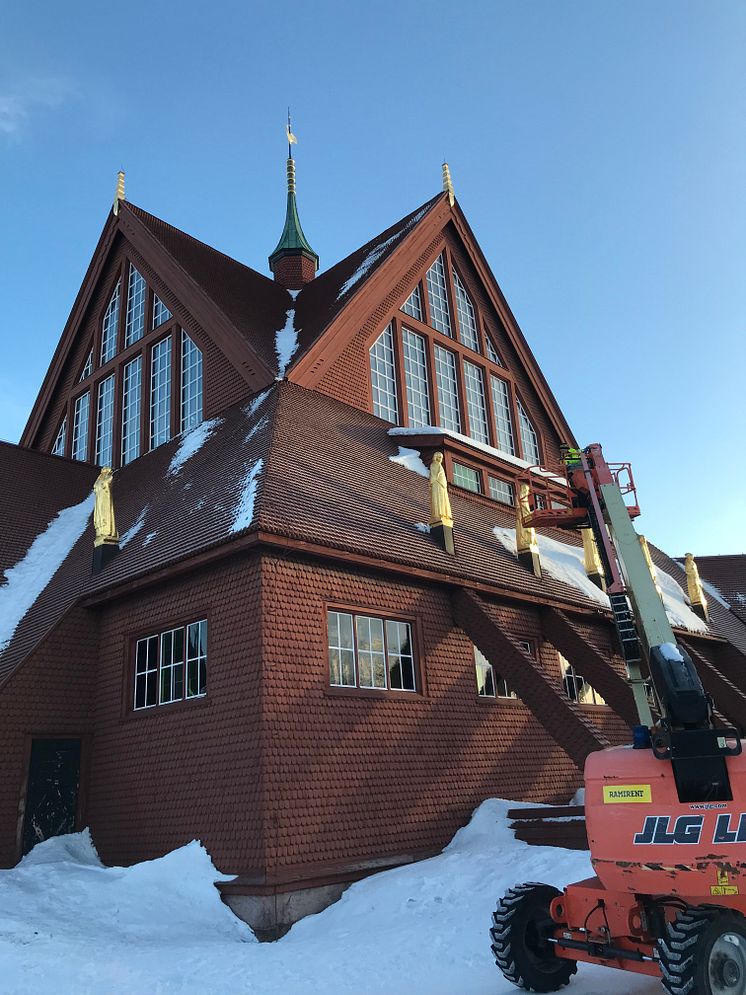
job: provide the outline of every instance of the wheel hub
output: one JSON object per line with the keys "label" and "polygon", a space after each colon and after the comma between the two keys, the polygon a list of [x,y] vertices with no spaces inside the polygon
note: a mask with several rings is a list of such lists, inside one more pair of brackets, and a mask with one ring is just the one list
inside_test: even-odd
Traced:
{"label": "wheel hub", "polygon": [[716,940],[711,949],[709,960],[709,975],[713,995],[744,995],[746,991],[746,944],[741,936],[734,933],[725,933]]}

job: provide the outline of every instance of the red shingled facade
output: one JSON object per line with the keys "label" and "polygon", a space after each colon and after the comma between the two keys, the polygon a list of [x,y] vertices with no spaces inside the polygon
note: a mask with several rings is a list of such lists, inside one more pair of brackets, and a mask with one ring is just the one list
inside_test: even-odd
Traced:
{"label": "red shingled facade", "polygon": [[[115,438],[115,501],[122,544],[114,560],[99,574],[91,572],[92,532],[90,523],[0,652],[0,746],[6,759],[0,777],[0,865],[11,865],[20,857],[31,738],[80,737],[84,746],[76,824],[89,826],[104,861],[124,864],[152,857],[199,837],[220,870],[238,876],[223,892],[262,897],[337,883],[439,849],[486,796],[563,803],[575,792],[588,751],[627,740],[634,713],[608,614],[596,600],[552,576],[534,577],[498,542],[492,529],[515,523],[510,506],[452,486],[457,555],[451,557],[417,524],[428,521],[428,481],[391,460],[400,446],[416,445],[425,460],[444,449],[449,476],[458,461],[515,482],[516,462],[444,436],[389,437],[390,424],[373,416],[369,349],[392,319],[397,337],[403,324],[427,339],[431,363],[435,342],[508,384],[513,419],[520,400],[535,428],[544,464],[558,468],[560,443],[575,441],[457,205],[440,195],[309,283],[296,295],[130,204],[109,218],[19,447],[0,447],[0,461],[15,483],[0,495],[0,512],[13,531],[0,546],[0,568],[11,570],[57,512],[83,500],[95,478],[95,467],[32,451],[50,451],[64,410],[70,423],[74,398],[142,352],[144,362],[142,404],[147,417],[150,348],[165,334],[186,331],[203,356],[203,417],[214,421],[182,460],[183,437],[148,452],[147,424],[142,424],[143,455],[120,469]],[[402,620],[413,626],[416,691],[374,691],[335,687],[330,682],[327,621],[329,609]],[[202,619],[209,623],[206,696],[133,710],[136,640]],[[468,289],[480,326],[499,352],[500,364],[437,332],[399,309],[435,259],[445,249]],[[156,293],[174,314],[169,323],[151,329],[80,384],[88,350],[100,351],[101,320],[118,273],[124,282],[131,261],[147,282],[147,315]],[[713,693],[733,697],[724,714],[746,725],[746,698],[732,696],[719,668],[731,676],[745,660],[746,626],[717,604],[710,634],[686,634]],[[524,698],[479,697],[475,675],[475,643]],[[566,697],[558,650],[603,693],[607,705],[576,704]],[[298,346],[280,384],[275,336],[293,316]],[[403,361],[397,349],[401,423],[408,426]],[[252,514],[236,525],[252,473],[255,477]],[[655,549],[657,565],[683,584],[683,571]],[[23,504],[24,488],[42,487],[44,498],[33,510]],[[181,372],[175,359],[170,404],[178,411]],[[121,382],[117,379],[114,432],[121,417]],[[494,443],[496,414],[489,410],[489,432]]]}

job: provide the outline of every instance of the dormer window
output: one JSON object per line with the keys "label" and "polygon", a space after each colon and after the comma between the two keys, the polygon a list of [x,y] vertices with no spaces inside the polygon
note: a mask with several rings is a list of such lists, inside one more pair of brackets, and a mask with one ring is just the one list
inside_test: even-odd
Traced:
{"label": "dormer window", "polygon": [[63,456],[65,451],[67,417],[65,416],[62,420],[52,449],[51,451],[53,455]]}
{"label": "dormer window", "polygon": [[87,460],[88,446],[88,429],[90,398],[90,394],[87,392],[76,399],[74,406],[74,412],[71,455],[73,459],[83,461]]}
{"label": "dormer window", "polygon": [[398,414],[397,383],[394,350],[393,333],[393,324],[389,324],[370,349],[370,359],[372,394],[374,415],[395,424],[398,422]]}
{"label": "dormer window", "polygon": [[202,399],[203,395],[202,352],[182,328],[181,357],[181,368],[180,431],[185,431],[197,425],[202,421],[203,413]]}
{"label": "dormer window", "polygon": [[463,371],[466,388],[467,411],[470,427],[470,437],[476,441],[487,444],[490,442],[483,373],[481,368],[470,362],[463,360]]}
{"label": "dormer window", "polygon": [[450,350],[436,344],[434,348],[435,365],[440,423],[443,427],[456,432],[461,432],[461,419],[459,401],[457,363],[455,354]]}
{"label": "dormer window", "polygon": [[403,351],[407,398],[408,417],[411,426],[428,426],[430,422],[429,390],[426,351],[426,342],[423,336],[412,332],[405,327],[402,332],[403,338]]}
{"label": "dormer window", "polygon": [[117,335],[119,320],[121,289],[121,282],[118,281],[104,316],[102,324],[101,353],[101,365],[107,363],[117,354]]}
{"label": "dormer window", "polygon": [[154,295],[153,302],[153,323],[152,327],[155,328],[164,323],[172,318],[172,315],[170,311],[157,295]]}
{"label": "dormer window", "polygon": [[420,288],[419,283],[410,296],[401,308],[403,312],[420,321],[424,321]]}
{"label": "dormer window", "polygon": [[539,446],[537,433],[520,400],[521,399],[517,399],[517,407],[519,418],[520,433],[524,459],[533,464],[537,465],[541,463],[541,456]]}
{"label": "dormer window", "polygon": [[497,448],[509,454],[515,455],[515,444],[510,406],[509,388],[506,382],[493,374],[491,377],[493,409],[497,439]]}
{"label": "dormer window", "polygon": [[111,374],[99,384],[98,390],[96,428],[96,441],[95,462],[101,466],[111,466],[113,453],[113,411],[115,375]]}
{"label": "dormer window", "polygon": [[455,291],[460,341],[465,345],[476,352],[480,352],[479,338],[476,315],[472,302],[457,272],[453,268],[453,276]]}
{"label": "dormer window", "polygon": [[128,288],[126,321],[125,328],[125,348],[139,340],[144,335],[145,317],[146,284],[144,279],[131,263],[130,266]]}
{"label": "dormer window", "polygon": [[426,280],[431,323],[434,328],[446,335],[451,336],[451,323],[446,278],[446,272],[442,255],[439,255],[427,272]]}
{"label": "dormer window", "polygon": [[93,369],[93,349],[89,353],[85,364],[80,377],[79,382],[82,382],[90,376],[91,376]]}

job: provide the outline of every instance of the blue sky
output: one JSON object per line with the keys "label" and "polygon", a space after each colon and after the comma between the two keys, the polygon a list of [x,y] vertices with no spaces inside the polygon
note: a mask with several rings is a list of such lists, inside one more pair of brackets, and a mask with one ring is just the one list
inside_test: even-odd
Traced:
{"label": "blue sky", "polygon": [[744,422],[746,222],[746,4],[737,1],[550,0],[393,2],[227,3],[52,4],[47,1],[4,8],[0,47],[0,438],[17,441],[109,210],[118,168],[126,168],[128,199],[263,272],[282,227],[284,202],[283,120],[288,102],[294,110],[302,223],[324,269],[438,191],[443,155],[451,164],[457,196],[535,354],[580,442],[602,441],[609,459],[633,461],[644,513],[637,527],[670,552],[721,553],[746,551]]}

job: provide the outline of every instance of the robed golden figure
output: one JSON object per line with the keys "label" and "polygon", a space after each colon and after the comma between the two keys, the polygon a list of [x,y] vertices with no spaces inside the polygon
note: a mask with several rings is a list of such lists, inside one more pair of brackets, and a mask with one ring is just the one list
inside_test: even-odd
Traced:
{"label": "robed golden figure", "polygon": [[106,543],[118,543],[119,537],[116,528],[112,489],[113,477],[113,470],[109,467],[103,467],[94,485],[95,504],[94,511],[94,524],[96,536],[94,545],[99,546]]}

